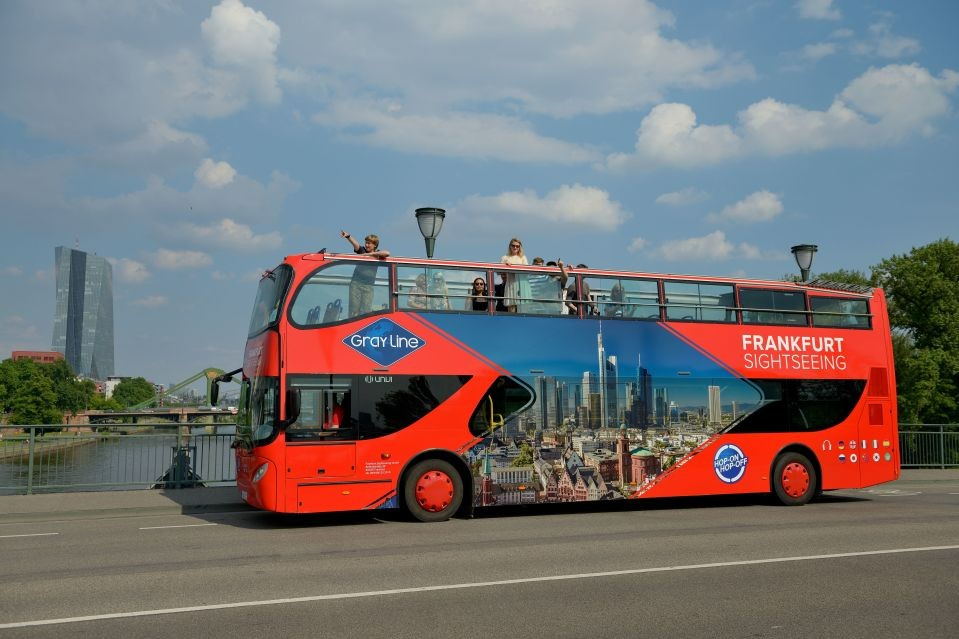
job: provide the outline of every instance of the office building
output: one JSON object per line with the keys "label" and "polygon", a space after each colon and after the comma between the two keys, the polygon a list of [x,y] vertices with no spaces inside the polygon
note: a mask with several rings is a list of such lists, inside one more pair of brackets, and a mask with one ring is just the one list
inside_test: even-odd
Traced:
{"label": "office building", "polygon": [[107,259],[78,250],[60,246],[55,248],[56,286],[56,301],[52,350],[62,353],[75,373],[90,378],[103,380],[114,374],[114,339],[112,268]]}

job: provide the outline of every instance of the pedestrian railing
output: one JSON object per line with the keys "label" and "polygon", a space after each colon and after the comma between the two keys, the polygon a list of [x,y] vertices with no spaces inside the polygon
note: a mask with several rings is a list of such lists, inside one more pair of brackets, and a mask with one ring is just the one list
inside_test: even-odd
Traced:
{"label": "pedestrian railing", "polygon": [[[0,494],[14,494],[143,488],[173,488],[203,486],[234,485],[236,480],[235,458],[232,446],[236,424],[175,425],[167,423],[152,424],[117,424],[64,433],[62,425],[16,426],[0,426]],[[959,468],[959,424],[901,424],[899,435],[901,466],[905,468]]]}
{"label": "pedestrian railing", "polygon": [[0,426],[0,494],[28,494],[40,492],[56,492],[142,488],[171,488],[228,485],[235,484],[236,477],[234,452],[231,447],[235,432],[235,424],[212,424],[192,425],[160,423],[156,424],[117,424],[64,433],[63,426]]}
{"label": "pedestrian railing", "polygon": [[950,468],[959,467],[959,424],[900,424],[899,436],[901,467],[906,468]]}

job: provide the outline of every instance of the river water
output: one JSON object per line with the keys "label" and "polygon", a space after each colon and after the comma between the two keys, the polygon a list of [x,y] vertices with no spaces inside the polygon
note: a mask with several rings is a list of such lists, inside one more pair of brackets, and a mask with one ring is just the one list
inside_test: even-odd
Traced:
{"label": "river water", "polygon": [[[0,494],[24,494],[29,486],[33,492],[59,492],[124,489],[150,487],[170,469],[178,446],[182,446],[188,456],[188,466],[206,486],[234,484],[235,480],[235,452],[230,448],[236,428],[230,425],[211,426],[202,425],[190,428],[190,435],[178,435],[175,428],[153,429],[138,429],[122,435],[117,431],[107,436],[86,433],[76,436],[59,433],[46,435],[37,439],[32,474],[26,455],[29,446],[26,441],[14,443],[7,438],[3,450],[7,451],[7,459],[0,459]],[[25,454],[21,456],[10,456],[13,449]]]}

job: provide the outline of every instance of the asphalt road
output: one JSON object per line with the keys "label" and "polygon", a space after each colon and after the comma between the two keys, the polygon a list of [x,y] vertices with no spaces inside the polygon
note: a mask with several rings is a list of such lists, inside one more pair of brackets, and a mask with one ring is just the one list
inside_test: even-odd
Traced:
{"label": "asphalt road", "polygon": [[96,637],[366,637],[755,637],[951,637],[959,634],[959,483],[922,481],[827,494],[821,501],[799,508],[780,507],[766,498],[674,500],[608,510],[566,508],[486,514],[473,519],[428,524],[358,515],[293,517],[254,512],[114,516],[106,512],[60,520],[45,517],[0,523],[0,635],[23,637],[85,636]]}

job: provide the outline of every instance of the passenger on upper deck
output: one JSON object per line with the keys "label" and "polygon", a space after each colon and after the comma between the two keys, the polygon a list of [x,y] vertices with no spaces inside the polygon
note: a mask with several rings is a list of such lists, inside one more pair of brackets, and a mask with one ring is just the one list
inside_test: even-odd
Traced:
{"label": "passenger on upper deck", "polygon": [[427,279],[425,273],[419,273],[416,278],[413,289],[408,295],[407,302],[407,307],[415,309],[427,309]]}
{"label": "passenger on upper deck", "polygon": [[[566,304],[569,309],[571,314],[578,314],[580,305],[584,306],[583,315],[598,315],[599,313],[588,284],[583,278],[582,280],[582,298],[580,296],[576,286],[575,279],[572,285],[567,289]],[[576,268],[581,269],[588,268],[586,264],[579,263]]]}
{"label": "passenger on upper deck", "polygon": [[635,305],[631,304],[626,304],[624,288],[621,283],[616,283],[610,290],[610,301],[605,305],[604,314],[611,317],[632,317],[635,311]]}
{"label": "passenger on upper deck", "polygon": [[[349,313],[350,317],[367,313],[372,310],[373,292],[378,265],[356,264],[350,286]],[[366,235],[363,246],[345,230],[341,230],[341,236],[349,241],[357,254],[367,254],[382,260],[390,256],[390,251],[379,249],[379,237],[374,234]]]}
{"label": "passenger on upper deck", "polygon": [[[520,289],[520,281],[514,274],[506,273],[505,275],[504,304],[509,312],[517,312],[517,306],[520,300],[523,296]],[[528,262],[523,251],[522,242],[517,238],[513,238],[509,241],[507,254],[501,257],[501,263],[509,265],[527,265]]]}
{"label": "passenger on upper deck", "polygon": [[[566,314],[566,309],[563,299],[564,291],[568,277],[568,273],[561,259],[557,262],[550,261],[549,266],[559,266],[561,274],[555,275],[548,273],[534,273],[526,277],[531,297],[521,303],[520,312],[540,314]],[[534,265],[543,265],[543,258],[534,258]]]}
{"label": "passenger on upper deck", "polygon": [[474,279],[469,295],[466,300],[466,310],[481,311],[487,311],[489,306],[489,299],[485,279],[478,277]]}
{"label": "passenger on upper deck", "polygon": [[429,294],[428,303],[429,308],[435,310],[450,310],[450,305],[448,297],[448,288],[442,271],[434,271],[428,283],[428,290]]}

